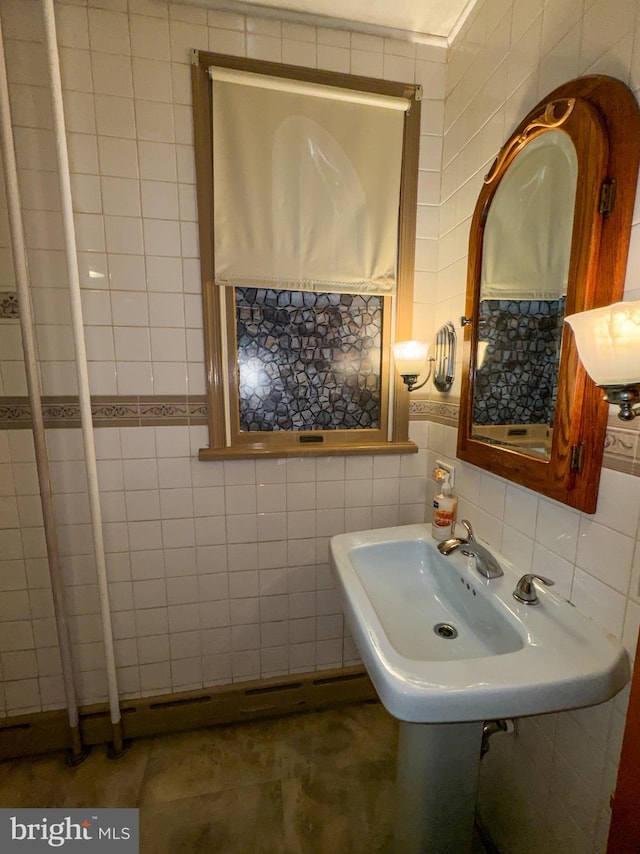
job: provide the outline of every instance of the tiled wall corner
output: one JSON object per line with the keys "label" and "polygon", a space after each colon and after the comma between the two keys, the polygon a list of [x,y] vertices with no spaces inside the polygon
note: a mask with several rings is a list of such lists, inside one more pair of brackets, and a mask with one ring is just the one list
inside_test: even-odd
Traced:
{"label": "tiled wall corner", "polygon": [[[586,2],[569,0],[492,2],[479,2],[449,51],[443,157],[440,258],[438,300],[455,306],[454,316],[462,312],[469,222],[483,175],[519,118],[553,88],[579,74],[602,73],[621,78],[638,95],[640,80],[637,73],[640,19],[637,5],[626,0]],[[593,516],[582,514],[459,462],[456,482],[460,495],[460,513],[476,524],[481,536],[523,566],[555,578],[557,592],[621,639],[634,657],[639,624],[640,496],[637,478],[631,476],[636,452],[636,431],[613,433],[606,452],[608,469],[602,471],[598,510]],[[480,812],[499,849],[537,854],[555,851],[601,854],[606,850],[610,795],[614,785],[627,697],[627,690],[602,707],[518,721],[516,736],[499,736],[482,766]],[[635,211],[625,298],[638,299],[640,228]],[[429,463],[436,453],[454,457],[452,428],[442,425],[430,435]]]}

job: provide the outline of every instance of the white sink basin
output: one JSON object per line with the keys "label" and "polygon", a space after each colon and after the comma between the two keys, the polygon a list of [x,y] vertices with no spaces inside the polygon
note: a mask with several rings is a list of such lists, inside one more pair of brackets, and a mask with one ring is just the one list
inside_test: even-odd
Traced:
{"label": "white sink basin", "polygon": [[[629,679],[628,659],[620,642],[603,631],[564,600],[549,591],[538,588],[539,605],[522,605],[511,596],[517,582],[526,570],[516,568],[500,554],[493,552],[504,570],[504,577],[487,581],[476,572],[473,561],[459,552],[446,557],[439,553],[426,525],[412,525],[333,536],[330,549],[332,568],[354,639],[382,703],[395,718],[412,723],[451,723],[521,716],[593,705],[611,698]],[[441,623],[440,635],[434,628]]]}

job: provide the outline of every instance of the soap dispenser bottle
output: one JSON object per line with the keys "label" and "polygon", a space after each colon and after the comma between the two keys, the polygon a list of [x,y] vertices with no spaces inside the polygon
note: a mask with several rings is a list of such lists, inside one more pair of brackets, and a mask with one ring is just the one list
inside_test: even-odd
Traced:
{"label": "soap dispenser bottle", "polygon": [[457,499],[453,494],[449,482],[449,475],[445,474],[442,479],[442,489],[440,493],[436,495],[433,501],[432,535],[435,540],[442,541],[453,536],[456,515],[457,503]]}

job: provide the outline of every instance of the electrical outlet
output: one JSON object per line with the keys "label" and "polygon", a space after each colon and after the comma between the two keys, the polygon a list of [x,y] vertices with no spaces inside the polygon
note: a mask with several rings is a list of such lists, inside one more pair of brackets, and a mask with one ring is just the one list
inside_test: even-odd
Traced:
{"label": "electrical outlet", "polygon": [[439,460],[436,460],[436,469],[440,469],[447,472],[449,476],[449,485],[453,490],[455,483],[455,467],[453,464]]}

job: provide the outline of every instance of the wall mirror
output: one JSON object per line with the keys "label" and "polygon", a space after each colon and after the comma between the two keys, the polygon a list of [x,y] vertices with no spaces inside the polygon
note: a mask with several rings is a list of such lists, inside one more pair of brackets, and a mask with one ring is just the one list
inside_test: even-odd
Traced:
{"label": "wall mirror", "polygon": [[620,81],[603,75],[575,79],[551,92],[525,117],[502,148],[484,180],[471,223],[464,328],[462,391],[458,437],[458,457],[585,512],[595,513],[608,407],[580,364],[571,332],[563,321],[565,315],[608,304],[622,298],[640,152],[640,113],[632,92]]}

